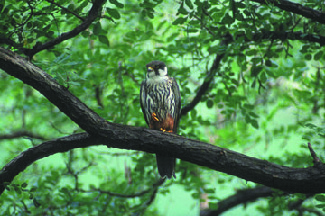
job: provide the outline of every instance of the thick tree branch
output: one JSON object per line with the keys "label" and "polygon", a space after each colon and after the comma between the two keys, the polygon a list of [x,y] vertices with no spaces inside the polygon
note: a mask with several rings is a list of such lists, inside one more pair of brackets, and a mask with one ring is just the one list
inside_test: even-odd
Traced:
{"label": "thick tree branch", "polygon": [[237,193],[219,202],[218,203],[218,209],[216,210],[204,210],[200,212],[200,216],[213,216],[218,215],[229,210],[230,209],[241,204],[245,204],[249,202],[253,202],[258,199],[261,198],[270,196],[274,193],[274,189],[273,191],[272,188],[264,186],[260,186],[250,189],[241,190],[237,191]]}
{"label": "thick tree branch", "polygon": [[107,1],[103,0],[95,0],[90,10],[87,18],[78,26],[72,30],[68,32],[62,33],[61,35],[54,39],[50,41],[46,42],[42,44],[37,44],[31,49],[23,49],[23,53],[31,59],[37,53],[43,50],[48,49],[49,49],[65,40],[67,40],[76,36],[81,32],[87,29],[92,23],[94,21],[99,17],[102,7],[102,5]]}
{"label": "thick tree branch", "polygon": [[60,85],[49,75],[34,65],[30,62],[10,51],[2,48],[0,48],[0,68],[7,72],[10,75],[14,76],[22,81],[27,84],[33,87],[40,92],[51,102],[59,108],[63,113],[67,114],[70,119],[75,122],[83,129],[91,133],[97,133],[98,131],[97,124],[102,125],[107,125],[108,123],[103,119],[98,116],[98,114],[91,110],[84,104],[79,101],[79,99],[69,92],[65,87]]}
{"label": "thick tree branch", "polygon": [[[239,190],[236,194],[232,195],[225,199],[219,202],[218,203],[218,209],[216,210],[208,210],[210,209],[202,210],[200,213],[201,216],[212,216],[219,215],[223,213],[228,211],[228,210],[241,204],[245,204],[245,205],[250,202],[253,202],[260,198],[269,197],[273,196],[273,193],[275,193],[274,189],[264,186],[258,186],[254,188]],[[299,199],[298,201],[290,202],[288,204],[288,209],[291,210],[296,210],[302,213],[304,211],[309,211],[309,209],[303,208],[302,207],[303,202],[314,195],[315,194],[306,194],[306,198],[304,199]],[[315,213],[317,215],[323,215],[318,213],[320,212],[318,211],[312,210],[311,212]],[[285,193],[283,193],[283,195],[288,195]],[[278,196],[277,194],[274,195]]]}
{"label": "thick tree branch", "polygon": [[325,13],[302,5],[303,4],[300,4],[285,0],[251,0],[253,1],[262,4],[270,4],[275,6],[283,10],[304,16],[304,17],[312,19],[313,21],[325,24]]}
{"label": "thick tree branch", "polygon": [[280,166],[266,161],[246,156],[242,154],[198,141],[189,139],[173,134],[147,129],[122,125],[105,121],[73,95],[64,87],[60,85],[50,76],[28,61],[10,51],[0,48],[0,68],[9,74],[21,80],[25,83],[35,88],[47,98],[63,112],[88,133],[77,134],[51,141],[46,142],[40,145],[27,150],[13,160],[2,169],[0,176],[0,182],[11,182],[15,175],[22,171],[29,165],[38,159],[44,157],[57,153],[66,151],[76,148],[83,148],[93,145],[105,144],[109,147],[124,149],[130,149],[165,155],[182,159],[201,166],[205,166],[215,170],[239,177],[253,182],[285,191],[305,193],[320,193],[325,192],[325,165],[321,163],[318,167],[298,168],[292,168],[284,166]]}
{"label": "thick tree branch", "polygon": [[[104,134],[89,135],[86,133],[75,134],[54,140],[48,141],[27,150],[23,152],[6,165],[0,172],[0,185],[6,182],[11,182],[13,178],[25,169],[31,164],[39,159],[58,153],[65,152],[75,148],[83,148],[103,144],[114,148],[138,150],[153,153],[167,154],[201,166],[205,166],[218,171],[237,176],[244,179],[271,187],[290,192],[309,193],[321,193],[325,192],[325,164],[317,167],[299,168],[292,168],[284,166],[280,166],[266,161],[246,156],[242,154],[198,141],[189,139],[176,135],[153,130],[129,126],[122,126],[118,124],[111,123],[111,125],[98,126],[99,131],[106,127],[107,133]],[[0,187],[0,192],[3,192],[4,187]]]}

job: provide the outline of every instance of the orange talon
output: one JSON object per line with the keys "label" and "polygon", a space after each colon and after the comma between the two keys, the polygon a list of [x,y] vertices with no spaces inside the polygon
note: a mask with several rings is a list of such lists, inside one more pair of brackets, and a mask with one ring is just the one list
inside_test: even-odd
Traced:
{"label": "orange talon", "polygon": [[160,120],[156,117],[156,113],[154,112],[153,111],[152,116],[152,117],[154,121],[158,121]]}
{"label": "orange talon", "polygon": [[159,129],[164,132],[166,131],[166,130],[162,128]]}

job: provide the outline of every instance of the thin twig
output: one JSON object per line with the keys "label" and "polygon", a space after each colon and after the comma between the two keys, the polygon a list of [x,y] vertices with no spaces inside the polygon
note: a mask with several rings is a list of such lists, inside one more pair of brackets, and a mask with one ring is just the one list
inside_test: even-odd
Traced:
{"label": "thin twig", "polygon": [[157,188],[164,183],[165,179],[159,179],[154,185],[153,183],[153,187],[140,192],[138,192],[131,194],[125,194],[113,192],[105,190],[98,189],[84,190],[83,189],[79,190],[80,192],[85,193],[90,193],[97,192],[103,194],[109,194],[107,195],[123,198],[134,198],[142,196],[152,191],[154,192],[157,191]]}
{"label": "thin twig", "polygon": [[311,143],[308,143],[308,147],[311,154],[312,159],[313,157],[313,162],[314,166],[318,166],[322,164],[321,160],[317,156],[311,145]]}
{"label": "thin twig", "polygon": [[92,7],[89,12],[88,17],[82,23],[72,30],[67,32],[62,33],[61,35],[54,39],[49,41],[42,44],[37,43],[32,49],[23,49],[23,53],[31,59],[37,53],[43,50],[51,48],[65,40],[68,40],[76,36],[81,32],[87,29],[92,23],[94,21],[100,16],[100,11],[101,13],[102,5],[107,1],[101,0],[95,0]]}
{"label": "thin twig", "polygon": [[79,19],[84,22],[85,20],[86,19],[82,17],[78,14],[72,11],[67,8],[66,8],[59,4],[51,0],[47,0],[47,2],[48,2],[55,5],[60,8],[68,12],[69,13],[73,14],[75,16]]}
{"label": "thin twig", "polygon": [[[183,107],[181,111],[181,115],[185,115],[186,114],[194,108],[201,100],[203,95],[206,94],[209,89],[211,83],[214,79],[214,78],[217,73],[220,63],[224,56],[226,52],[224,50],[224,52],[217,54],[217,55],[211,67],[207,72],[207,76],[202,84],[199,88],[196,95],[192,101],[184,107]],[[232,41],[232,37],[230,34],[226,34],[224,39],[220,43],[220,48],[225,48],[228,44],[228,43]]]}
{"label": "thin twig", "polygon": [[33,132],[22,130],[20,131],[16,131],[9,134],[4,134],[0,135],[0,140],[13,139],[22,138],[26,137],[34,139],[46,140],[46,138],[38,134],[33,133]]}

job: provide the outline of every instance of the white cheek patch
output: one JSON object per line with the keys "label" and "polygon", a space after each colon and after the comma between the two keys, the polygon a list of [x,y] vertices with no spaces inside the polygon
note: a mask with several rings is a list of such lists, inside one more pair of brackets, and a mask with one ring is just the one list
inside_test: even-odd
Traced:
{"label": "white cheek patch", "polygon": [[167,74],[167,67],[164,67],[163,71],[162,69],[159,69],[159,75],[162,76],[166,76]]}
{"label": "white cheek patch", "polygon": [[148,72],[148,77],[154,77],[155,75],[155,73],[153,72]]}

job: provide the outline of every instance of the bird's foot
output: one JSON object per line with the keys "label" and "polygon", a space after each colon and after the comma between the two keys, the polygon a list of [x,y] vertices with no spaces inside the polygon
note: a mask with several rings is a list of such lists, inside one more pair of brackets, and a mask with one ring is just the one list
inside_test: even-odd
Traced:
{"label": "bird's foot", "polygon": [[152,114],[152,118],[153,120],[158,122],[159,120],[157,117],[156,113],[154,111]]}
{"label": "bird's foot", "polygon": [[168,130],[168,131],[163,128],[160,128],[161,131],[166,132],[172,133],[174,131],[172,130]]}

